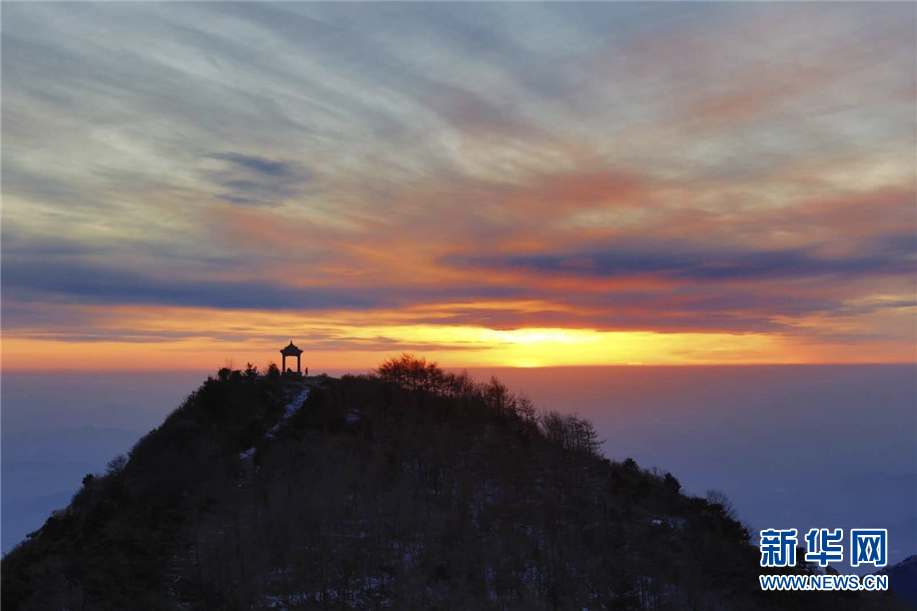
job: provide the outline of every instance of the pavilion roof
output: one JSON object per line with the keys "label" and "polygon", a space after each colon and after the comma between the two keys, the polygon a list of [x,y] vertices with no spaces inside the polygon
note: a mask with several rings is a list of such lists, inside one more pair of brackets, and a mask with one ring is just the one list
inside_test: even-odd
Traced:
{"label": "pavilion roof", "polygon": [[297,356],[302,354],[303,350],[302,350],[296,346],[291,341],[287,346],[280,350],[281,354],[288,356]]}

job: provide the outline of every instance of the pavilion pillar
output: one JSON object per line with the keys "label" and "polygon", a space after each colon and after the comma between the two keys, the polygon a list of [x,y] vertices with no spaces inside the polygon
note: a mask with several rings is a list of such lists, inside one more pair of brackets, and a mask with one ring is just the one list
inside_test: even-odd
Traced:
{"label": "pavilion pillar", "polygon": [[285,363],[286,355],[282,355],[282,362],[281,371],[282,373],[286,372],[286,367]]}
{"label": "pavilion pillar", "polygon": [[301,356],[299,355],[297,355],[297,373],[300,374],[301,372]]}

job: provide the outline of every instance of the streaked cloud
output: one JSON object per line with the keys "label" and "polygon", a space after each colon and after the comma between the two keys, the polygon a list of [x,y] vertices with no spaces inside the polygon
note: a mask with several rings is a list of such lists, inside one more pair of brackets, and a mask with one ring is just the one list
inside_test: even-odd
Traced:
{"label": "streaked cloud", "polygon": [[454,365],[651,362],[785,362],[914,360],[917,289],[917,15],[909,4],[771,4],[561,3],[557,4],[15,3],[3,7],[3,230],[2,253],[4,367],[32,367],[31,355],[51,342],[100,362],[143,345],[163,367],[196,341],[227,354],[245,352],[297,331],[329,360],[372,366],[376,351],[427,350]]}

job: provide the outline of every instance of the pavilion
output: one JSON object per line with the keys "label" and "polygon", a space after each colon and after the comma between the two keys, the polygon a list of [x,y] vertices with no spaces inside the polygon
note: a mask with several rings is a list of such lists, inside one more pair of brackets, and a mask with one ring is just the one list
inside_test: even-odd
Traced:
{"label": "pavilion", "polygon": [[[292,339],[287,346],[280,350],[282,357],[282,363],[281,370],[284,375],[291,375],[300,376],[302,375],[301,366],[301,355],[304,351],[293,344]],[[296,357],[296,361],[297,367],[295,372],[287,368],[286,363],[286,357]]]}

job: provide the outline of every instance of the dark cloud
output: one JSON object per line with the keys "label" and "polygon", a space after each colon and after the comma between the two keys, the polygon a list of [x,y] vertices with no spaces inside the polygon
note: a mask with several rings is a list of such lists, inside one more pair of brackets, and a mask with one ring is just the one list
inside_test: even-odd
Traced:
{"label": "dark cloud", "polygon": [[496,285],[475,284],[449,287],[378,286],[366,287],[358,285],[340,288],[318,287],[298,287],[250,279],[235,280],[164,277],[151,270],[142,273],[131,270],[80,262],[66,258],[41,259],[24,257],[16,260],[5,260],[2,270],[4,302],[43,299],[57,303],[165,305],[235,309],[292,310],[374,309],[405,306],[446,301],[531,297],[531,291],[525,288]]}
{"label": "dark cloud", "polygon": [[254,171],[254,172],[276,178],[281,178],[294,177],[301,180],[308,180],[309,174],[303,170],[296,164],[268,159],[252,155],[247,155],[236,153],[221,153],[212,155],[213,158],[229,162],[241,168]]}
{"label": "dark cloud", "polygon": [[908,240],[899,236],[890,236],[887,241],[876,240],[885,247],[875,252],[856,255],[831,257],[819,255],[816,248],[752,251],[733,251],[722,249],[705,250],[695,247],[674,248],[663,245],[654,248],[648,245],[569,253],[495,257],[451,256],[444,259],[444,263],[452,266],[497,269],[511,269],[546,274],[557,274],[573,277],[621,278],[639,276],[655,276],[684,281],[715,282],[730,282],[791,279],[825,276],[902,275],[915,273],[917,266],[913,250],[906,247]]}
{"label": "dark cloud", "polygon": [[386,299],[354,291],[318,288],[302,288],[281,286],[257,281],[168,279],[130,271],[74,262],[40,263],[12,262],[4,265],[2,278],[6,297],[25,299],[41,296],[94,304],[148,304],[236,309],[326,309],[343,308],[366,309],[385,305]]}
{"label": "dark cloud", "polygon": [[205,172],[205,178],[220,190],[219,197],[230,203],[250,206],[277,205],[304,192],[305,186],[313,181],[315,175],[298,163],[268,159],[260,156],[230,152],[211,154],[210,158],[224,162],[226,167],[220,170]]}

